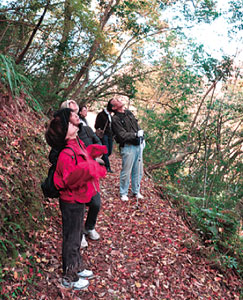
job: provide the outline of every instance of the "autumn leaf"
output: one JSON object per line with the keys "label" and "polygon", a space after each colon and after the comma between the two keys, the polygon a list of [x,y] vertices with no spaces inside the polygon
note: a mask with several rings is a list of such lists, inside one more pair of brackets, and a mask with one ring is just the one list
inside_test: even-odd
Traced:
{"label": "autumn leaf", "polygon": [[[1,292],[9,293],[10,300],[13,293],[19,294],[17,299],[66,300],[76,300],[83,299],[87,300],[142,299],[150,300],[185,299],[213,299],[236,300],[240,299],[239,289],[241,282],[232,269],[222,274],[219,269],[213,268],[204,256],[200,255],[201,251],[212,241],[202,244],[199,240],[192,240],[193,233],[177,212],[166,199],[162,198],[151,178],[144,176],[141,185],[141,191],[145,198],[139,202],[138,208],[135,198],[131,197],[131,189],[129,195],[130,200],[126,203],[122,203],[119,196],[119,177],[121,166],[121,159],[116,145],[110,159],[114,173],[108,175],[100,181],[101,189],[102,207],[98,216],[96,227],[102,238],[98,241],[88,240],[88,249],[80,249],[86,268],[93,270],[95,277],[90,282],[88,289],[84,291],[77,291],[63,288],[61,284],[62,272],[62,232],[61,215],[58,201],[51,199],[50,203],[42,205],[42,200],[38,199],[38,204],[42,210],[42,216],[31,215],[34,223],[42,221],[43,225],[40,230],[29,229],[25,238],[30,241],[32,237],[36,242],[30,242],[28,250],[23,254],[20,242],[19,251],[16,260],[17,267],[3,266],[1,278],[4,283],[4,288]],[[20,148],[24,143],[23,138],[19,140],[9,128],[16,128],[17,122],[12,114],[8,121],[9,127],[3,126],[0,120],[0,131],[10,138],[7,145],[6,157],[2,155],[0,161],[0,180],[4,182],[9,177],[10,187],[14,187],[14,180],[24,177],[31,180],[30,184],[35,188],[35,196],[40,184],[35,177],[31,175],[35,156],[27,157],[28,153],[25,148]],[[34,136],[39,132],[44,132],[43,120],[39,121],[34,129],[27,121],[23,121],[23,117],[33,118],[32,113],[28,112],[28,116],[19,116],[19,136]],[[12,191],[3,188],[4,197],[9,203],[13,198]],[[14,178],[7,173],[9,166],[16,168],[16,173],[19,177]],[[14,156],[20,164],[17,169],[11,151],[18,151],[19,156]],[[24,212],[14,206],[15,217]],[[0,242],[4,242],[5,235],[1,235]],[[23,134],[23,129],[27,130],[28,134]],[[41,144],[39,149],[44,149]],[[14,145],[11,145],[11,137]],[[42,163],[48,163],[43,159]]]}
{"label": "autumn leaf", "polygon": [[14,272],[14,279],[17,279],[18,278],[18,274],[15,270]]}

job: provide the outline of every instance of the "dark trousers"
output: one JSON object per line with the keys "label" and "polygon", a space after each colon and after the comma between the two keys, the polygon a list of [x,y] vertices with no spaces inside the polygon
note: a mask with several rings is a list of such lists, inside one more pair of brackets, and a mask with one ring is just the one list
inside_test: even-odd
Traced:
{"label": "dark trousers", "polygon": [[84,212],[84,204],[80,203],[67,203],[60,200],[59,202],[62,215],[62,222],[63,238],[62,251],[63,273],[64,278],[72,282],[80,279],[76,273],[83,270],[83,263],[80,251],[81,237],[83,228]]}
{"label": "dark trousers", "polygon": [[104,160],[106,168],[109,169],[110,169],[110,167],[109,156],[111,155],[113,147],[113,141],[112,136],[104,135],[102,139],[102,144],[106,146],[107,148],[108,153],[103,155],[102,158]]}
{"label": "dark trousers", "polygon": [[85,205],[89,207],[87,216],[85,224],[85,229],[87,230],[91,230],[95,228],[95,226],[97,219],[98,214],[100,210],[101,204],[101,200],[100,195],[98,192],[96,195],[92,197],[90,202]]}

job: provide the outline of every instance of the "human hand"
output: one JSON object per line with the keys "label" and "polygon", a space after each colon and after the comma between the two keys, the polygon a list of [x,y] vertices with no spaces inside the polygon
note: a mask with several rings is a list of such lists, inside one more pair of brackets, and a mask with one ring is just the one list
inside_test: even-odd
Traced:
{"label": "human hand", "polygon": [[105,167],[100,165],[99,163],[94,160],[93,161],[89,161],[89,170],[90,174],[93,178],[97,178],[97,179],[101,177],[105,177],[105,176],[107,172],[106,173],[106,169]]}
{"label": "human hand", "polygon": [[144,133],[144,131],[143,130],[139,130],[137,133],[137,137],[143,137]]}

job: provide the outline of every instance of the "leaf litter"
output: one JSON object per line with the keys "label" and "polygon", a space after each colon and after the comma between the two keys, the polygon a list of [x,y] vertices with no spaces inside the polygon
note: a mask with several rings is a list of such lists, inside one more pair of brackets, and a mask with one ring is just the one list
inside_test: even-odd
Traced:
{"label": "leaf litter", "polygon": [[[141,192],[144,196],[144,200],[139,200],[138,207],[136,199],[132,198],[127,202],[122,202],[119,197],[119,174],[121,166],[121,160],[118,152],[114,151],[110,159],[114,173],[108,173],[107,177],[101,181],[101,188],[102,208],[98,217],[96,228],[101,235],[101,239],[97,241],[88,240],[89,247],[81,250],[86,266],[94,272],[95,278],[91,280],[88,289],[79,292],[61,287],[61,246],[62,242],[61,219],[57,201],[53,200],[49,203],[44,203],[43,206],[57,213],[58,217],[53,214],[45,215],[45,229],[28,233],[35,236],[36,243],[31,245],[26,253],[17,257],[16,266],[2,268],[8,274],[4,277],[2,293],[18,288],[22,290],[22,295],[14,299],[43,300],[78,299],[131,300],[145,300],[188,299],[239,300],[242,283],[233,271],[229,270],[223,274],[217,269],[202,255],[200,250],[203,246],[182,220],[176,209],[172,208],[167,200],[163,199],[150,178],[144,175],[141,186]],[[12,172],[13,165],[8,165],[0,159],[1,169],[9,168],[9,172]],[[16,139],[11,146],[18,148],[22,141]],[[8,127],[15,127],[14,123],[9,120]],[[6,153],[5,162],[8,157]]]}
{"label": "leaf litter", "polygon": [[[139,208],[136,207],[136,199],[131,198],[129,202],[122,202],[119,197],[119,173],[121,162],[118,152],[111,155],[111,161],[114,172],[101,181],[102,208],[99,214],[96,229],[101,235],[101,239],[97,241],[88,240],[89,247],[81,250],[86,266],[94,272],[95,278],[91,280],[88,289],[84,291],[75,291],[64,289],[60,286],[61,270],[61,224],[60,217],[46,220],[47,227],[45,232],[39,232],[40,248],[34,250],[39,253],[39,261],[36,261],[43,273],[38,284],[40,288],[37,292],[33,287],[29,287],[29,296],[25,298],[29,300],[31,295],[34,291],[39,299],[102,299],[106,300],[119,299],[137,299],[141,300],[156,299],[213,299],[226,300],[239,299],[240,280],[232,270],[225,274],[220,274],[218,270],[211,267],[210,262],[197,251],[201,246],[197,240],[193,246],[191,241],[193,234],[183,222],[175,209],[170,206],[168,202],[160,197],[156,190],[152,181],[146,177],[142,181],[142,192],[145,198],[139,201]],[[184,246],[189,239],[191,248]],[[58,205],[53,205],[53,209],[58,209]]]}

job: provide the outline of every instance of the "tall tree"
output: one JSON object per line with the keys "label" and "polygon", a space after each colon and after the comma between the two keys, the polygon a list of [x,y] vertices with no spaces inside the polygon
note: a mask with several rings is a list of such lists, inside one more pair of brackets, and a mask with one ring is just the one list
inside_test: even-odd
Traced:
{"label": "tall tree", "polygon": [[[66,0],[62,2],[52,0],[48,2],[41,0],[27,1],[10,1],[5,6],[1,3],[0,12],[4,17],[1,21],[4,25],[0,31],[0,48],[8,55],[17,57],[16,61],[23,67],[26,74],[34,83],[34,95],[44,104],[50,106],[69,97],[73,97],[78,101],[91,102],[95,99],[101,99],[115,92],[127,95],[134,95],[134,93],[128,93],[128,78],[137,77],[142,75],[138,68],[139,62],[149,59],[146,54],[148,48],[159,49],[167,34],[172,30],[169,18],[173,16],[170,9],[175,9],[182,15],[194,22],[209,22],[219,15],[216,10],[215,1],[200,0],[196,2],[190,0],[182,2],[178,1],[137,0],[127,1],[112,0],[100,1],[90,1]],[[180,23],[174,29],[174,34],[178,34],[184,24]],[[139,53],[139,57],[134,60],[134,53]],[[10,35],[14,38],[8,43]],[[132,90],[134,85],[129,85]]]}

